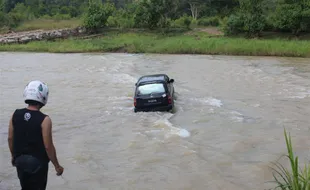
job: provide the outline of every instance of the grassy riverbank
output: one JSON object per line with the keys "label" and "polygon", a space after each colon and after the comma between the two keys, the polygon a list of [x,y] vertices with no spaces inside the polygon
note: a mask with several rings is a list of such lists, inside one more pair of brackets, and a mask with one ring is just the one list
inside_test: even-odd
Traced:
{"label": "grassy riverbank", "polygon": [[74,39],[74,38],[62,40],[32,42],[24,44],[0,45],[0,51],[17,51],[40,52],[72,53],[85,52],[117,52],[140,53],[152,53],[175,54],[211,54],[234,55],[270,56],[310,57],[310,41],[277,39],[256,39],[232,38],[221,36],[213,36],[207,32],[195,31],[163,34],[152,32],[130,32],[110,31],[105,33],[100,37],[88,39]]}
{"label": "grassy riverbank", "polygon": [[[15,32],[21,32],[35,30],[49,30],[58,29],[69,28],[73,28],[77,27],[81,25],[81,20],[79,19],[69,19],[65,20],[49,19],[34,19],[36,20],[32,20],[26,21],[22,23],[17,27],[13,29],[11,29]],[[0,34],[4,34],[8,32],[10,30],[6,27],[2,28],[0,28]]]}

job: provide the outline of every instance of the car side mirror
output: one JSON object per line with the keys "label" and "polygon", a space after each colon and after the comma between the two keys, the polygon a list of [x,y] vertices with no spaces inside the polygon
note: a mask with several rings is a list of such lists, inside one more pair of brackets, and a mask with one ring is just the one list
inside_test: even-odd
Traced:
{"label": "car side mirror", "polygon": [[137,83],[135,83],[135,86],[137,86]]}
{"label": "car side mirror", "polygon": [[173,83],[174,81],[174,79],[170,79],[169,82],[169,83]]}

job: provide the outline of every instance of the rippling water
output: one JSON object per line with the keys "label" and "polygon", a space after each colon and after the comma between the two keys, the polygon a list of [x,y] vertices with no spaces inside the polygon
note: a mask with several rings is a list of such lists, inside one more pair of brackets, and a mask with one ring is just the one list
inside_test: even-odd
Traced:
{"label": "rippling water", "polygon": [[[10,157],[7,141],[7,128],[10,116],[16,108],[25,106],[22,100],[22,91],[27,82],[34,79],[44,80],[50,87],[50,95],[48,105],[42,110],[52,117],[55,144],[60,162],[65,168],[63,178],[56,176],[52,164],[50,164],[48,189],[80,190],[91,189],[174,189],[178,190],[193,189],[197,190],[214,189],[255,189],[259,190],[275,186],[267,182],[273,179],[268,166],[286,152],[283,127],[287,128],[291,134],[296,153],[304,163],[309,158],[310,68],[310,59],[249,57],[208,56],[194,55],[142,55],[120,54],[64,54],[0,53],[1,105],[0,124],[0,190],[19,189],[19,183],[15,170],[10,164]],[[176,108],[175,113],[133,113],[133,101],[134,83],[142,74],[165,73],[175,80],[175,89],[177,93]]]}

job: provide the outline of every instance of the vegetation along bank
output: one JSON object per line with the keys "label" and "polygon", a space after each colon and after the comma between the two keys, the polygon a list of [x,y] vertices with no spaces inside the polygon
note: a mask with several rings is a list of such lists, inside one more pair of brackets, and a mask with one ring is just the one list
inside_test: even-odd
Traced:
{"label": "vegetation along bank", "polygon": [[[310,57],[310,1],[302,0],[298,1],[282,0],[226,0],[220,1],[212,0],[208,1],[198,0],[112,0],[108,1],[94,0],[55,0],[51,1],[39,0],[0,0],[0,51],[26,51],[49,52],[121,52],[144,53],[179,53],[204,54],[253,55],[289,56],[304,57]],[[46,35],[37,35],[33,32],[19,35],[19,31],[54,30]],[[68,28],[63,32],[63,28]]]}

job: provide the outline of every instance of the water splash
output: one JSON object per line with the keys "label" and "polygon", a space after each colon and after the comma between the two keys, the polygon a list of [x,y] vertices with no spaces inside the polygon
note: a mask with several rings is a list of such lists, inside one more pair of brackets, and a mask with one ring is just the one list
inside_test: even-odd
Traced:
{"label": "water splash", "polygon": [[169,138],[173,136],[178,136],[184,138],[190,137],[190,132],[185,129],[179,128],[174,126],[169,120],[169,118],[173,115],[171,114],[167,114],[163,116],[164,117],[158,120],[154,123],[153,127],[157,128],[161,128],[165,133],[165,138]]}
{"label": "water splash", "polygon": [[243,114],[240,113],[236,111],[231,111],[230,113],[232,114],[231,119],[236,122],[243,122],[244,120],[244,118]]}
{"label": "water splash", "polygon": [[205,102],[212,106],[221,107],[223,105],[222,101],[214,98],[209,98],[205,100]]}
{"label": "water splash", "polygon": [[200,104],[205,104],[216,107],[222,107],[223,105],[222,101],[218,99],[210,97],[208,98],[191,98],[190,100],[194,101],[195,102],[202,103]]}
{"label": "water splash", "polygon": [[310,90],[303,92],[298,92],[296,95],[290,96],[290,98],[295,99],[303,99],[309,97],[310,97]]}

